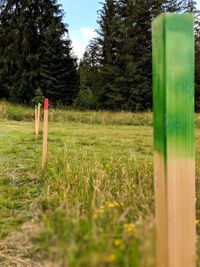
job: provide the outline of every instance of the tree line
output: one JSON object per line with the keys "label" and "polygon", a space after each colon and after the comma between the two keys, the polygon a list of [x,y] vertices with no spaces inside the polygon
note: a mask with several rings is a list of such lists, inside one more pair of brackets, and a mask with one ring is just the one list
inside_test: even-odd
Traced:
{"label": "tree line", "polygon": [[[103,109],[139,111],[148,110],[152,110],[152,58],[151,35],[151,23],[153,19],[163,12],[196,12],[196,1],[164,0],[106,0],[98,14],[98,20],[99,28],[97,31],[98,36],[90,42],[85,53],[80,65],[81,89],[79,94],[91,96],[89,97],[94,100],[91,104]],[[196,79],[196,107],[200,108],[199,102],[200,90],[199,60],[200,54],[199,37],[199,21],[196,19]]]}
{"label": "tree line", "polygon": [[53,105],[72,106],[84,109],[98,109],[117,110],[140,111],[152,109],[152,68],[151,21],[162,12],[194,12],[196,19],[195,24],[196,46],[196,78],[195,82],[196,110],[200,110],[200,62],[200,23],[198,18],[197,3],[192,0],[183,1],[177,0],[105,0],[98,12],[98,23],[97,36],[91,40],[79,64],[73,53],[68,31],[68,26],[63,23],[63,15],[62,6],[55,0],[0,0],[0,97],[13,102],[28,104],[47,96]]}

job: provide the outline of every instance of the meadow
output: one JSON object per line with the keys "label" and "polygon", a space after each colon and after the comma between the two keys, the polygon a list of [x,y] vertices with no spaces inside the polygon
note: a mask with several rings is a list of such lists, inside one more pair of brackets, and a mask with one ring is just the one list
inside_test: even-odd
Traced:
{"label": "meadow", "polygon": [[[121,112],[116,113],[106,112],[85,112],[70,110],[56,110],[50,109],[49,118],[48,163],[44,171],[41,170],[42,144],[42,130],[38,139],[34,136],[34,114],[32,109],[1,102],[0,107],[0,250],[0,266],[90,267],[155,267],[155,261],[154,190],[153,185],[153,138],[152,113],[137,114]],[[200,155],[200,114],[195,114],[196,136],[196,153],[197,239],[197,266],[200,267]]]}

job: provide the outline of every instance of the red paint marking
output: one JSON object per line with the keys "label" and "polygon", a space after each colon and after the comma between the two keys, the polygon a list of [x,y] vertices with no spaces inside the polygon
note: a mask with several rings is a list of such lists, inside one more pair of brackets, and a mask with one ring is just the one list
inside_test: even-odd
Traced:
{"label": "red paint marking", "polygon": [[44,101],[44,110],[48,110],[48,105],[49,103],[48,98],[45,98]]}

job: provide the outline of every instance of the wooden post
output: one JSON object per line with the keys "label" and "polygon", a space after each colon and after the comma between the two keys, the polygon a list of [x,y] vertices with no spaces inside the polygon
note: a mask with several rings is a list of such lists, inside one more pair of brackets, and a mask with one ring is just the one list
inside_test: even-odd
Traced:
{"label": "wooden post", "polygon": [[38,114],[37,105],[34,106],[35,114],[35,131],[36,137],[37,139],[38,125]]}
{"label": "wooden post", "polygon": [[37,117],[37,129],[36,136],[37,138],[39,134],[40,124],[40,113],[41,105],[39,102],[37,108],[38,110],[37,114],[38,112]]}
{"label": "wooden post", "polygon": [[46,164],[47,158],[47,146],[48,130],[48,99],[46,99],[48,98],[44,99],[44,117],[43,134],[43,143],[42,160],[42,168],[43,170]]}
{"label": "wooden post", "polygon": [[153,83],[154,117],[154,168],[155,190],[156,212],[157,256],[157,267],[195,267],[195,167],[194,144],[194,29],[194,20],[192,14],[162,14],[153,22]]}

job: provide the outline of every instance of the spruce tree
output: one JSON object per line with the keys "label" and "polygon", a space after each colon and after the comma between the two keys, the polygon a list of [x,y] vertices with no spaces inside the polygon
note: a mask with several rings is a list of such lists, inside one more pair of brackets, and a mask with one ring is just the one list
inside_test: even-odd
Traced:
{"label": "spruce tree", "polygon": [[102,86],[101,87],[101,91],[99,95],[99,106],[104,109],[108,109],[117,110],[121,109],[123,102],[122,91],[119,85],[122,77],[123,79],[123,74],[118,63],[119,63],[120,53],[120,38],[121,20],[118,14],[118,1],[114,0],[106,0],[102,7],[101,11],[99,13],[99,17],[98,21],[99,25],[99,30],[97,31],[99,35],[98,41],[102,48],[101,65],[102,65],[100,69]]}
{"label": "spruce tree", "polygon": [[101,75],[100,73],[102,58],[102,48],[99,44],[97,39],[93,38],[95,39],[92,39],[87,47],[82,59],[81,60],[79,65],[80,85],[80,90],[84,90],[84,88],[90,89],[94,95],[99,98],[99,92],[102,85]]}
{"label": "spruce tree", "polygon": [[29,104],[36,94],[36,90],[41,90],[44,96],[50,98],[50,101],[55,103],[60,102],[65,105],[70,105],[77,94],[79,84],[76,67],[77,67],[76,59],[72,54],[71,42],[67,36],[68,31],[66,25],[62,22],[63,18],[63,13],[60,6],[56,0],[9,0],[7,1],[1,1],[0,12],[0,39],[1,43],[0,52],[0,74],[1,90],[0,97],[5,97],[12,101]]}
{"label": "spruce tree", "polygon": [[124,70],[124,86],[122,86],[124,94],[124,108],[126,109],[138,111],[149,109],[151,106],[151,33],[150,29],[151,13],[151,1],[146,1],[120,0],[120,13],[119,13],[123,23],[122,38],[122,54],[121,58],[122,62],[122,66]]}
{"label": "spruce tree", "polygon": [[79,87],[79,78],[77,72],[77,67],[76,58],[72,55],[71,41],[67,38],[63,39],[64,35],[68,35],[64,27],[59,27],[65,25],[53,23],[48,25],[48,28],[45,33],[42,40],[40,50],[41,57],[40,60],[40,72],[39,83],[44,95],[49,98],[53,104],[62,104],[63,106],[67,106],[72,105],[73,101],[76,97],[78,93]]}
{"label": "spruce tree", "polygon": [[[152,108],[152,70],[151,37],[151,26],[152,20],[162,12],[184,12],[185,5],[182,1],[174,0],[106,0],[99,14],[99,27],[97,39],[101,48],[101,55],[98,70],[100,77],[98,82],[101,86],[98,92],[99,107],[107,109],[119,109],[137,111],[147,110]],[[87,73],[88,78],[94,69],[92,67]]]}

